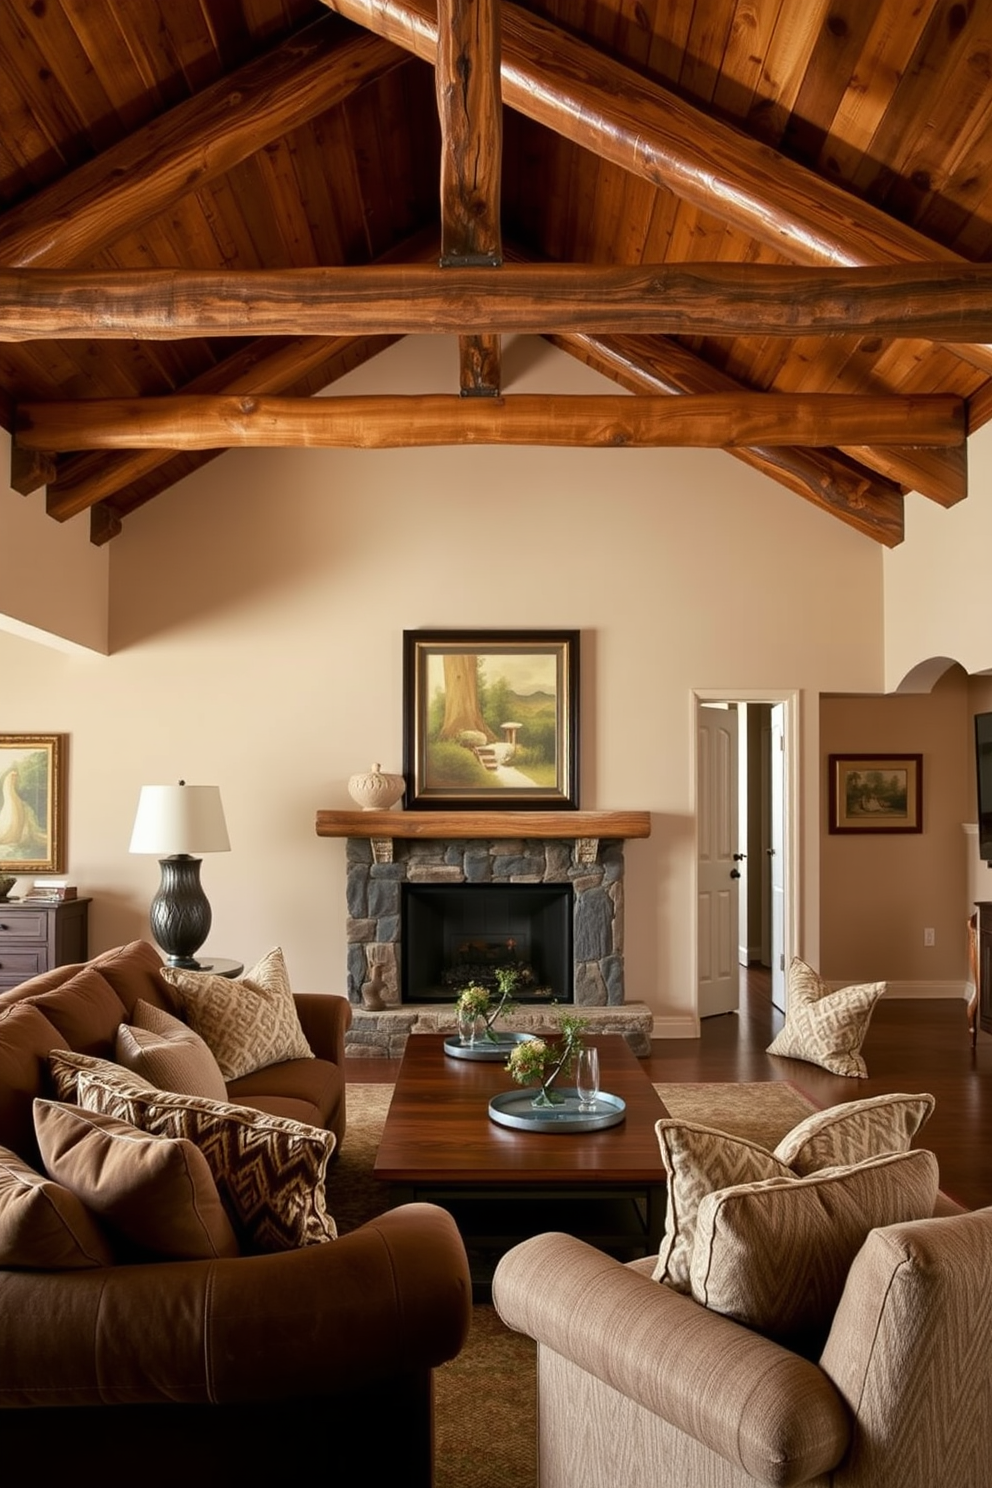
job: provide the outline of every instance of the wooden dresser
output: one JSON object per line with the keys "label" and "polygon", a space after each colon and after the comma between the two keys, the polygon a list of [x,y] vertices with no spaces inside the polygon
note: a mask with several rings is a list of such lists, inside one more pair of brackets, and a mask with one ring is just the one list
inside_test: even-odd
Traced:
{"label": "wooden dresser", "polygon": [[59,965],[86,960],[88,953],[88,897],[58,903],[42,904],[22,901],[0,902],[0,991],[4,991],[40,973]]}

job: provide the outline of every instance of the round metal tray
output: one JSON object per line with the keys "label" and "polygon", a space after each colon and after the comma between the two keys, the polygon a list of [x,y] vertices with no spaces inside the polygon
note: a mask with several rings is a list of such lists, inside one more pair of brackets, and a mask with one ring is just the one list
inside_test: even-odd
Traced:
{"label": "round metal tray", "polygon": [[505,1061],[515,1047],[537,1036],[529,1033],[510,1033],[498,1035],[496,1044],[482,1038],[472,1045],[463,1045],[457,1035],[446,1037],[444,1044],[444,1053],[453,1058],[481,1061]]}
{"label": "round metal tray", "polygon": [[573,1088],[563,1087],[559,1093],[565,1097],[564,1103],[550,1107],[535,1108],[533,1104],[536,1087],[504,1092],[492,1098],[489,1104],[489,1118],[498,1124],[518,1129],[576,1133],[598,1130],[616,1125],[625,1120],[625,1103],[622,1098],[602,1092],[597,1096],[593,1112],[580,1111],[577,1091]]}

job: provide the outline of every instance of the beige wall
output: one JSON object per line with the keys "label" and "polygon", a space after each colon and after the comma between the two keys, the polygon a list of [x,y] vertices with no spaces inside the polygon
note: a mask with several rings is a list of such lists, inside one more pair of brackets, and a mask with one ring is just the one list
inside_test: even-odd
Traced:
{"label": "beige wall", "polygon": [[[108,648],[108,612],[109,548],[90,545],[88,516],[62,525],[46,518],[43,490],[24,498],[5,482],[10,468],[10,436],[0,428],[0,528],[0,629],[68,649],[83,647],[105,654]],[[3,682],[0,678],[0,703],[3,699]]]}
{"label": "beige wall", "polygon": [[[968,847],[962,824],[973,818],[974,797],[968,680],[959,667],[951,668],[927,695],[860,698],[823,697],[820,708],[821,788],[821,906],[822,974],[832,980],[889,980],[891,991],[919,995],[959,994],[966,975],[966,942]],[[919,753],[923,755],[923,832],[909,835],[833,835],[827,831],[827,761],[830,753]],[[935,946],[924,947],[924,928],[935,930]]]}
{"label": "beige wall", "polygon": [[[159,875],[155,861],[128,857],[127,846],[139,785],[179,779],[222,786],[234,850],[204,861],[203,879],[214,910],[213,951],[250,961],[280,942],[297,986],[340,992],[345,964],[344,844],[314,836],[314,812],[348,804],[346,777],[375,761],[401,768],[401,632],[418,626],[573,627],[582,630],[582,806],[650,810],[653,836],[628,848],[627,951],[628,994],[648,1001],[670,1032],[692,1028],[692,688],[802,690],[802,952],[819,954],[819,692],[879,691],[882,684],[882,558],[878,547],[720,452],[451,449],[390,452],[232,452],[129,518],[111,550],[111,655],[85,662],[0,633],[4,729],[60,728],[71,735],[70,869],[92,895],[95,946],[147,933],[146,910]],[[451,342],[403,342],[338,386],[353,391],[451,389],[456,361]],[[538,341],[508,347],[509,390],[587,391],[613,386]]]}
{"label": "beige wall", "polygon": [[884,555],[885,593],[885,691],[895,691],[912,670],[934,657],[957,661],[970,674],[992,669],[992,626],[990,622],[990,565],[992,561],[992,425],[985,425],[968,441],[969,497],[948,511],[914,493],[906,498],[906,541]]}

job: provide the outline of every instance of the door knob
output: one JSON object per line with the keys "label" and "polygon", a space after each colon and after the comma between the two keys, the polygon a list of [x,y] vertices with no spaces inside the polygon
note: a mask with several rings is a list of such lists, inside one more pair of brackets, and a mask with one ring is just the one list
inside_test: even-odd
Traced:
{"label": "door knob", "polygon": [[740,879],[741,875],[740,871],[736,869],[732,869],[730,872],[730,877],[733,879]]}

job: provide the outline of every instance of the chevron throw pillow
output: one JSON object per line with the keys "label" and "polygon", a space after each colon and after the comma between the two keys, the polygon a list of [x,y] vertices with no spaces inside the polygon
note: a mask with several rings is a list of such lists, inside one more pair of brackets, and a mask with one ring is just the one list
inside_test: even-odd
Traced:
{"label": "chevron throw pillow", "polygon": [[155,1088],[144,1077],[126,1070],[120,1065],[108,1060],[66,1049],[53,1049],[48,1056],[49,1075],[57,1098],[61,1102],[75,1103],[77,1099],[78,1076],[83,1071],[100,1074],[109,1082],[119,1080],[150,1089]]}
{"label": "chevron throw pillow", "polygon": [[873,1157],[909,1150],[913,1139],[932,1113],[935,1103],[933,1095],[893,1093],[845,1103],[814,1113],[802,1121],[779,1142],[773,1154],[779,1161],[787,1164],[793,1173],[803,1176],[829,1167],[851,1165]]}
{"label": "chevron throw pillow", "polygon": [[820,1066],[837,1075],[861,1078],[867,1078],[867,1068],[860,1052],[875,1004],[885,991],[886,983],[878,982],[854,985],[833,991],[805,961],[795,958],[789,969],[786,1024],[767,1049],[768,1053],[802,1060]]}
{"label": "chevron throw pillow", "polygon": [[691,1266],[691,1294],[700,1304],[757,1330],[810,1357],[818,1358],[844,1289],[848,1271],[869,1232],[877,1227],[931,1217],[938,1189],[938,1165],[932,1152],[918,1150],[871,1159],[851,1167],[827,1169],[805,1178],[775,1178],[721,1190],[705,1197],[699,1207]]}
{"label": "chevron throw pillow", "polygon": [[80,1071],[76,1101],[85,1109],[109,1115],[149,1133],[191,1140],[205,1156],[223,1204],[245,1249],[266,1252],[294,1249],[334,1239],[338,1231],[325,1203],[327,1168],[337,1140],[332,1132],[232,1104],[106,1080],[101,1074]]}
{"label": "chevron throw pillow", "polygon": [[776,1177],[794,1178],[791,1169],[758,1144],[703,1126],[667,1118],[658,1121],[655,1127],[668,1180],[665,1230],[653,1279],[684,1293],[690,1293],[690,1268],[694,1245],[698,1210],[704,1198],[714,1190]]}
{"label": "chevron throw pillow", "polygon": [[225,1080],[229,1082],[274,1063],[314,1057],[299,1022],[282,950],[276,947],[239,979],[231,979],[206,972],[192,972],[165,965],[160,973],[178,995],[184,1018],[213,1052]]}

